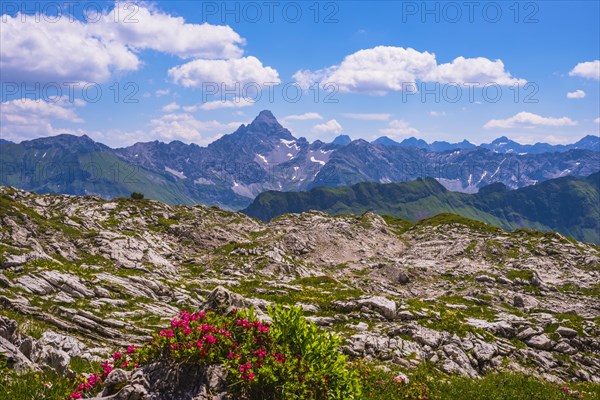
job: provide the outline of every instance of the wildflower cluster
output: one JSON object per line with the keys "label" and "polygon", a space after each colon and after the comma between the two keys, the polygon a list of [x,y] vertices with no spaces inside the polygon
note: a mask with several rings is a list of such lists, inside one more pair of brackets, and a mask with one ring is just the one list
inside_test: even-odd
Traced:
{"label": "wildflower cluster", "polygon": [[99,373],[95,373],[80,377],[80,382],[77,387],[77,388],[69,397],[69,399],[82,399],[85,393],[92,392],[101,382],[101,378]]}
{"label": "wildflower cluster", "polygon": [[346,358],[338,352],[339,341],[337,337],[323,333],[319,329],[305,321],[299,309],[286,310],[279,308],[271,311],[273,325],[256,320],[253,310],[233,311],[227,314],[212,312],[194,312],[182,311],[171,321],[170,326],[157,332],[149,342],[142,346],[130,345],[124,352],[116,351],[110,360],[102,364],[102,372],[91,377],[71,395],[71,399],[78,399],[94,393],[103,379],[115,368],[129,370],[156,362],[169,363],[174,365],[189,364],[203,365],[220,364],[226,367],[230,392],[239,398],[256,399],[277,399],[293,397],[299,398],[356,399],[360,391],[357,378],[347,367]]}

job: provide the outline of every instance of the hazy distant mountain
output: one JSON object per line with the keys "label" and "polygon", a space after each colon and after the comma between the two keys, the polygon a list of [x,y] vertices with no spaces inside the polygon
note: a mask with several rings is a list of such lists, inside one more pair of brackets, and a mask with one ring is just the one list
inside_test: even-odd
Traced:
{"label": "hazy distant mountain", "polygon": [[382,136],[372,142],[374,144],[386,146],[400,146],[400,143],[393,140],[386,136]]}
{"label": "hazy distant mountain", "polygon": [[380,184],[371,182],[335,188],[318,187],[306,192],[265,192],[258,196],[250,206],[243,211],[247,215],[267,221],[282,214],[303,212],[311,210],[324,211],[333,214],[360,214],[370,211],[416,221],[444,212],[448,212],[475,219],[508,229],[529,228],[545,231],[557,231],[577,239],[600,244],[600,173],[595,173],[586,178],[566,177],[551,180],[516,190],[510,190],[500,182],[484,187],[476,194],[467,194],[449,191],[434,179],[429,178],[403,183]]}
{"label": "hazy distant mountain", "polygon": [[351,140],[350,136],[346,135],[339,135],[331,142],[333,143],[331,144],[344,146],[350,143],[351,143],[352,140]]}
{"label": "hazy distant mountain", "polygon": [[429,151],[440,152],[451,150],[462,149],[471,149],[477,146],[466,140],[461,141],[463,142],[455,143],[451,143],[444,141],[435,141],[429,145]]}
{"label": "hazy distant mountain", "polygon": [[586,176],[600,169],[600,154],[586,149],[595,143],[588,137],[573,145],[584,149],[550,153],[520,155],[516,152],[503,153],[479,147],[466,148],[473,145],[465,141],[458,143],[434,142],[426,148],[415,148],[426,142],[416,139],[408,139],[396,146],[381,144],[390,140],[381,139],[377,145],[359,139],[348,143],[349,138],[343,135],[330,144],[319,141],[310,143],[304,138],[296,138],[278,122],[270,111],[263,111],[249,125],[241,125],[235,132],[223,136],[206,147],[174,141],[169,143],[155,141],[135,144],[126,148],[112,149],[85,136],[60,135],[22,142],[18,144],[2,143],[0,184],[44,193],[95,194],[105,197],[127,196],[133,191],[142,191],[147,197],[170,203],[201,203],[236,209],[247,207],[258,194],[268,190],[299,191],[318,186],[343,186],[365,181],[385,183],[406,181],[429,176],[437,178],[442,185],[449,189],[464,192],[474,192],[490,183],[501,182],[513,189],[567,175]]}
{"label": "hazy distant mountain", "polygon": [[537,154],[549,152],[563,152],[574,149],[582,149],[600,152],[600,137],[591,135],[588,135],[577,142],[573,144],[565,145],[553,145],[545,143],[538,143],[531,145],[522,145],[505,137],[501,137],[493,141],[489,144],[482,144],[481,147],[489,149],[496,152],[503,153]]}
{"label": "hazy distant mountain", "polygon": [[[522,145],[504,136],[496,139],[488,144],[481,144],[480,147],[500,153],[537,154],[548,152],[563,152],[575,149],[582,149],[600,152],[600,137],[589,135],[573,144],[565,145],[553,145],[545,143],[538,143],[531,145]],[[478,147],[466,140],[459,143],[450,143],[443,141],[436,141],[430,144],[423,140],[413,137],[405,139],[400,142],[395,141],[385,136],[382,136],[371,143],[386,146],[410,147],[423,149],[434,152],[441,152],[459,149],[470,149]]]}
{"label": "hazy distant mountain", "polygon": [[478,147],[472,149],[441,152],[434,152],[408,147],[375,145],[362,140],[355,140],[350,144],[335,151],[308,187],[327,186],[331,187],[349,185],[361,182],[377,182],[382,183],[401,182],[430,176],[437,179],[449,190],[472,193],[484,186],[500,181],[511,189],[515,189],[566,175],[586,176],[600,170],[600,155],[596,152],[585,150],[571,150],[564,152],[533,154],[499,153]]}
{"label": "hazy distant mountain", "polygon": [[458,149],[471,149],[477,146],[465,140],[459,143],[451,143],[443,141],[436,141],[430,144],[423,140],[413,137],[405,139],[401,142],[395,141],[385,136],[383,136],[370,143],[379,145],[388,146],[410,147],[422,149],[435,152],[440,152]]}
{"label": "hazy distant mountain", "polygon": [[0,144],[9,144],[13,142],[3,139],[0,138]]}

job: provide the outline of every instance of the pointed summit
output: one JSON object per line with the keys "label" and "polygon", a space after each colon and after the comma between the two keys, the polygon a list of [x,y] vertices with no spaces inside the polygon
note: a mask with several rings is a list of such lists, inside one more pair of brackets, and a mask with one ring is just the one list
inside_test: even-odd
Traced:
{"label": "pointed summit", "polygon": [[281,126],[275,117],[270,110],[262,110],[258,115],[253,121],[250,125],[251,126],[257,127],[262,125],[271,126]]}
{"label": "pointed summit", "polygon": [[258,115],[249,125],[244,127],[237,131],[244,134],[250,134],[253,136],[266,136],[284,139],[285,140],[296,140],[291,134],[290,131],[284,128],[277,120],[270,110],[263,110]]}

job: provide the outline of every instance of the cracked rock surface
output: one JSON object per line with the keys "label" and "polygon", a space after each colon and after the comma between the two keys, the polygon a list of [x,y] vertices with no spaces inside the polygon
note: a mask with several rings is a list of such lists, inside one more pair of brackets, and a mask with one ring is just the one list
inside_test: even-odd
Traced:
{"label": "cracked rock surface", "polygon": [[[362,216],[330,216],[317,212],[285,215],[265,224],[240,214],[202,206],[171,206],[152,201],[36,194],[0,187],[0,350],[15,368],[51,368],[68,375],[70,357],[99,360],[116,347],[145,341],[151,333],[169,321],[182,308],[198,308],[208,304],[230,307],[253,307],[264,316],[270,304],[298,305],[312,322],[345,337],[343,351],[351,356],[371,358],[411,368],[427,360],[445,372],[474,377],[492,370],[507,369],[525,372],[557,382],[583,380],[600,382],[600,248],[555,234],[526,231],[508,232],[465,219],[438,216],[415,224],[367,213]],[[144,377],[163,374],[158,366],[137,379],[127,376],[130,398],[158,390]],[[200,395],[219,385],[218,373],[203,371],[181,371],[198,375],[198,386],[191,389]]]}

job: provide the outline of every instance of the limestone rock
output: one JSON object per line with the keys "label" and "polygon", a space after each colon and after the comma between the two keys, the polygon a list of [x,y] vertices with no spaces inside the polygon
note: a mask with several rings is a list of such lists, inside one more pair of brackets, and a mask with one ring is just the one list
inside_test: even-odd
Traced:
{"label": "limestone rock", "polygon": [[568,337],[566,338],[574,337],[578,335],[578,333],[576,330],[566,327],[560,326],[554,331],[563,337]]}
{"label": "limestone rock", "polygon": [[542,350],[549,350],[553,348],[553,342],[547,335],[543,334],[541,335],[536,335],[524,340],[524,343],[531,347]]}
{"label": "limestone rock", "polygon": [[388,319],[393,320],[396,316],[396,303],[393,301],[381,296],[373,296],[368,298],[358,300],[358,304],[367,306],[373,309]]}

